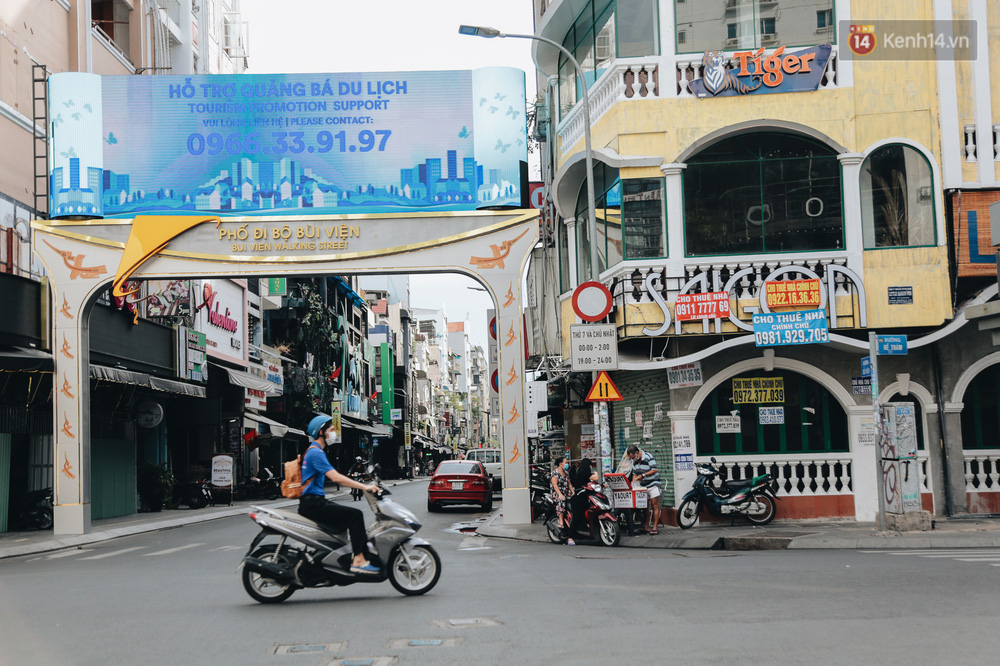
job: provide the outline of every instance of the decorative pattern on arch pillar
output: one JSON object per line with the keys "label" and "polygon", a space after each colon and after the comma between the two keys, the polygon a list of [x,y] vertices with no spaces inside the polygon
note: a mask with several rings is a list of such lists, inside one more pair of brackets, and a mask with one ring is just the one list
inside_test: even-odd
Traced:
{"label": "decorative pattern on arch pillar", "polygon": [[[504,460],[504,488],[527,488],[527,452],[523,397],[525,338],[522,313],[525,302],[521,277],[537,237],[537,211],[512,211],[370,216],[370,238],[357,244],[360,251],[336,254],[296,253],[262,256],[239,255],[227,240],[226,226],[252,234],[275,220],[189,216],[139,216],[133,220],[33,221],[34,249],[50,276],[52,299],[50,318],[53,323],[54,392],[53,397],[55,480],[55,534],[83,534],[90,529],[89,333],[83,316],[87,303],[112,280],[115,293],[123,296],[126,279],[244,277],[333,275],[387,273],[456,272],[479,280],[496,301],[499,339],[499,368],[506,378],[501,387],[500,437]],[[330,224],[348,219],[315,217],[289,220],[287,224]],[[515,498],[525,506],[511,506],[512,513],[530,514],[527,492]]]}

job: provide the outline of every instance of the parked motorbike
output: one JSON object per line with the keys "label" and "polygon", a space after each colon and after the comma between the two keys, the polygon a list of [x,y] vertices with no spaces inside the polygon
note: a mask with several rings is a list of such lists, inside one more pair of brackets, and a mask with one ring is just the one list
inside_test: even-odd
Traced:
{"label": "parked motorbike", "polygon": [[[620,539],[620,526],[607,497],[596,483],[592,483],[577,492],[586,493],[587,499],[584,524],[588,531],[571,535],[567,534],[568,529],[559,524],[559,518],[555,510],[555,501],[551,492],[544,497],[547,505],[545,520],[546,529],[550,540],[554,543],[565,543],[569,537],[588,539],[597,539],[600,544],[607,546],[618,546]],[[572,516],[568,514],[568,518],[572,524]]]}
{"label": "parked motorbike", "polygon": [[549,464],[530,465],[530,478],[529,485],[531,506],[534,518],[536,519],[545,515],[547,505],[546,500],[546,496],[552,489],[550,481]]}
{"label": "parked motorbike", "polygon": [[[429,542],[415,536],[421,525],[412,512],[387,498],[391,493],[380,486],[379,493],[364,493],[376,519],[367,531],[370,562],[381,570],[378,575],[352,573],[350,569],[353,556],[351,543],[346,532],[335,532],[294,512],[253,506],[249,516],[261,527],[261,532],[253,540],[242,563],[242,582],[247,593],[259,603],[280,603],[299,589],[317,587],[344,586],[360,582],[374,583],[388,580],[397,591],[409,596],[425,594],[435,586],[441,574],[441,560]],[[262,541],[276,537],[277,543]]]}
{"label": "parked motorbike", "polygon": [[12,525],[17,529],[47,530],[52,528],[53,524],[52,493],[52,487],[28,492],[23,496],[11,507]]}
{"label": "parked motorbike", "polygon": [[190,482],[175,484],[173,491],[174,496],[179,504],[185,505],[192,509],[200,509],[210,504],[215,504],[210,483],[206,480],[198,480]]}
{"label": "parked motorbike", "polygon": [[248,477],[244,490],[248,499],[263,499],[274,500],[280,498],[280,483],[268,467],[264,467],[259,477],[253,476]]}
{"label": "parked motorbike", "polygon": [[699,463],[695,466],[698,474],[693,487],[683,498],[677,512],[677,524],[683,529],[688,529],[694,525],[702,508],[706,509],[710,515],[717,517],[724,515],[744,515],[751,524],[764,525],[772,521],[776,515],[777,483],[768,473],[743,480],[726,480],[718,487],[713,482],[720,472],[714,465],[718,462],[713,456],[710,463]]}

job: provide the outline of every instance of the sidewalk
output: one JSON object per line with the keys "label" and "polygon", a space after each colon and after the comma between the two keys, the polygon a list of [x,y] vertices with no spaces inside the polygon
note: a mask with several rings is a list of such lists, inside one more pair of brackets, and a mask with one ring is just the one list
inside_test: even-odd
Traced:
{"label": "sidewalk", "polygon": [[[630,537],[623,531],[620,545],[624,547],[647,548],[714,550],[844,549],[938,549],[1000,547],[1000,517],[964,515],[951,518],[934,518],[934,530],[913,532],[879,532],[876,524],[850,521],[802,521],[790,522],[776,521],[767,526],[757,527],[739,521],[732,527],[729,522],[698,525],[688,530],[660,525],[658,536],[643,534]],[[501,506],[476,532],[482,536],[541,542],[549,542],[545,526],[540,520],[529,525],[504,525]]]}
{"label": "sidewalk", "polygon": [[[128,516],[93,521],[91,534],[68,536],[54,536],[52,531],[0,532],[0,559],[47,552],[72,547],[83,546],[97,542],[142,533],[166,529],[250,513],[251,506],[262,506],[270,508],[279,508],[297,505],[299,500],[280,498],[276,500],[238,500],[232,505],[219,505],[193,510],[187,508],[169,509],[153,513],[139,513]],[[327,493],[328,497],[335,499],[349,495],[349,488]],[[402,479],[382,482],[389,488],[413,481]]]}

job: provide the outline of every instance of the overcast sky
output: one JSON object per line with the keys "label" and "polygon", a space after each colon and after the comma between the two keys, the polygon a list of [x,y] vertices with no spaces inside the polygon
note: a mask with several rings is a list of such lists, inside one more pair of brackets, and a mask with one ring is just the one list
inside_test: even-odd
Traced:
{"label": "overcast sky", "polygon": [[[512,66],[526,71],[527,99],[534,98],[534,66],[531,59],[531,41],[524,39],[486,39],[458,35],[459,24],[492,26],[506,33],[533,34],[531,3],[489,0],[268,0],[241,0],[240,7],[249,31],[249,74],[287,73],[375,72],[470,69],[491,66]],[[494,306],[486,293],[468,288],[478,285],[470,279],[451,274],[413,276],[411,280],[411,303],[413,307],[445,308],[450,321],[469,320],[471,342],[486,349],[485,311]]]}

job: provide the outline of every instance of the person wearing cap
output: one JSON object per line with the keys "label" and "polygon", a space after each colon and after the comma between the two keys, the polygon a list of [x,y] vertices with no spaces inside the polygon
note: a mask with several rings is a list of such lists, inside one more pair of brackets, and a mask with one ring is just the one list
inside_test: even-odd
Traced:
{"label": "person wearing cap", "polygon": [[335,443],[336,433],[332,428],[333,418],[321,413],[310,421],[307,432],[312,442],[302,460],[302,479],[303,489],[298,511],[301,515],[338,531],[344,530],[348,532],[352,546],[353,556],[350,572],[370,575],[379,573],[379,569],[370,563],[363,513],[358,509],[341,505],[326,499],[323,483],[328,479],[337,484],[370,492],[378,491],[378,485],[362,483],[340,473],[330,463],[325,452],[326,445]]}

